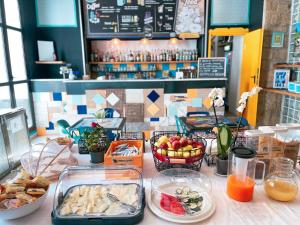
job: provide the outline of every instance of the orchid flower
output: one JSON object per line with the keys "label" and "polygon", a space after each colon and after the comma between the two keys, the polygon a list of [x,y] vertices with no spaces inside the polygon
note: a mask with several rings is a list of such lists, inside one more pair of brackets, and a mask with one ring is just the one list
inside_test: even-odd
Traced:
{"label": "orchid flower", "polygon": [[237,109],[236,110],[242,114],[245,109],[247,105],[248,98],[255,95],[259,93],[262,89],[261,87],[255,86],[257,87],[253,87],[250,92],[246,92],[242,93],[241,97],[239,101],[239,105]]}

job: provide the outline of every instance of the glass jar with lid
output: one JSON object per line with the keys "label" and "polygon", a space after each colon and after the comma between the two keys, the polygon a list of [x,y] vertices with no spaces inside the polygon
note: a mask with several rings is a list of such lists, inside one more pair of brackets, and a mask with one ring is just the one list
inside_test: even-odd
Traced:
{"label": "glass jar with lid", "polygon": [[282,157],[272,159],[271,167],[269,175],[265,178],[264,185],[264,189],[267,196],[275,200],[285,202],[293,201],[296,198],[298,190],[298,182],[297,173],[294,169],[294,161],[288,158]]}

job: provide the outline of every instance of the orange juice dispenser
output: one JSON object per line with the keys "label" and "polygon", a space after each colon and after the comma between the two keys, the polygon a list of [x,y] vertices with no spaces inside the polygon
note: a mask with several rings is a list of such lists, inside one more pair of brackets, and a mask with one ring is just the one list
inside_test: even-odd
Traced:
{"label": "orange juice dispenser", "polygon": [[[258,161],[256,157],[256,151],[252,149],[244,147],[237,147],[232,149],[229,158],[229,162],[227,184],[227,193],[229,197],[237,201],[244,202],[252,201],[255,183],[255,170],[257,164],[262,164],[264,169],[262,170],[265,171],[265,163],[262,161]],[[261,179],[264,180],[264,172]]]}

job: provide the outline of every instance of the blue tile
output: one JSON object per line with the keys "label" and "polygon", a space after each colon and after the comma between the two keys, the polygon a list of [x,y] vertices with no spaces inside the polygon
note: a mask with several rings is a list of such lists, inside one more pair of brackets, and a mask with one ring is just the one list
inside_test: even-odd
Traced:
{"label": "blue tile", "polygon": [[201,109],[202,105],[202,98],[193,98],[192,101],[192,107],[200,107]]}
{"label": "blue tile", "polygon": [[155,90],[153,90],[147,95],[149,96],[147,96],[149,100],[151,100],[154,104],[160,96],[159,95]]}
{"label": "blue tile", "polygon": [[99,105],[105,102],[105,98],[101,95],[100,94],[96,94],[93,98],[94,103],[95,103]]}
{"label": "blue tile", "polygon": [[113,64],[107,64],[106,67],[106,69],[112,71],[113,69]]}
{"label": "blue tile", "polygon": [[155,73],[155,77],[158,78],[162,78],[162,71],[158,71]]}
{"label": "blue tile", "polygon": [[159,118],[150,118],[150,122],[159,122]]}
{"label": "blue tile", "polygon": [[194,67],[197,68],[197,62],[193,62],[189,65]]}
{"label": "blue tile", "polygon": [[45,129],[48,130],[54,130],[54,123],[50,122],[49,121],[49,126]]}
{"label": "blue tile", "polygon": [[141,64],[134,64],[135,69],[137,70],[141,70]]}
{"label": "blue tile", "polygon": [[179,69],[184,67],[184,64],[182,63],[177,63],[176,65],[176,69]]}
{"label": "blue tile", "polygon": [[127,64],[120,64],[120,67],[119,67],[121,70],[124,69],[122,70],[127,69]]}
{"label": "blue tile", "polygon": [[87,114],[87,106],[85,105],[78,105],[77,108],[77,112],[79,115],[83,115]]}
{"label": "blue tile", "polygon": [[154,64],[148,64],[148,70],[153,70],[153,67],[156,65]]}
{"label": "blue tile", "polygon": [[134,73],[127,73],[127,77],[131,79],[135,77]]}
{"label": "blue tile", "polygon": [[62,94],[58,92],[53,92],[53,101],[62,101]]}
{"label": "blue tile", "polygon": [[162,69],[165,70],[170,70],[170,64],[162,64]]}
{"label": "blue tile", "polygon": [[169,72],[169,76],[172,77],[176,77],[176,70],[170,70]]}
{"label": "blue tile", "polygon": [[83,104],[83,100],[84,96],[82,95],[71,95],[71,100],[72,104],[76,105],[80,105]]}

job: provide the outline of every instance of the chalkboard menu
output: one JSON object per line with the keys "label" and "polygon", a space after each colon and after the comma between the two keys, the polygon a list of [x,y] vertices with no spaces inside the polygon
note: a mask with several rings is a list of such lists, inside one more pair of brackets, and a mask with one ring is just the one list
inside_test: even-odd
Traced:
{"label": "chalkboard menu", "polygon": [[226,65],[225,58],[223,57],[216,57],[214,58],[199,58],[198,61],[198,77],[202,78],[203,77],[213,77],[211,78],[225,77],[226,75]]}
{"label": "chalkboard menu", "polygon": [[153,33],[170,33],[175,31],[175,23],[177,0],[85,0],[85,16],[88,36],[92,37],[104,35],[106,34],[112,37],[116,34],[130,34],[143,35],[146,29],[146,33],[152,30]]}

